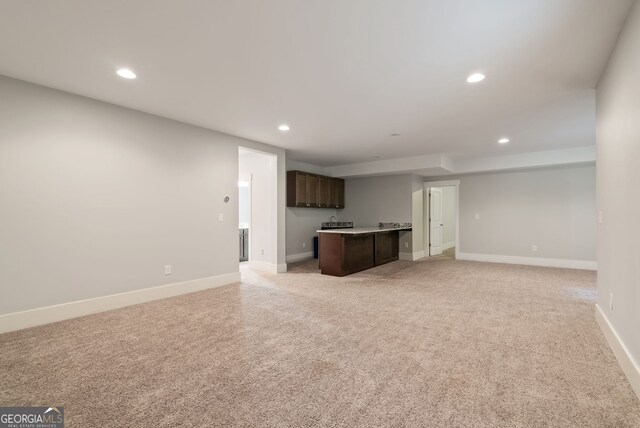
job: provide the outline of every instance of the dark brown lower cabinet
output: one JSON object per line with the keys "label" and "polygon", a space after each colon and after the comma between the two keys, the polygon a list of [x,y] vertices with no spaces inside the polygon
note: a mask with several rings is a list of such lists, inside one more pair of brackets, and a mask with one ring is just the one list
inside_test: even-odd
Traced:
{"label": "dark brown lower cabinet", "polygon": [[322,275],[323,274],[341,277],[393,261],[398,260],[399,244],[399,231],[394,231],[359,234],[319,233],[319,262]]}
{"label": "dark brown lower cabinet", "polygon": [[380,232],[375,234],[375,264],[376,266],[393,261],[398,260],[399,256],[399,231],[388,231],[386,232]]}

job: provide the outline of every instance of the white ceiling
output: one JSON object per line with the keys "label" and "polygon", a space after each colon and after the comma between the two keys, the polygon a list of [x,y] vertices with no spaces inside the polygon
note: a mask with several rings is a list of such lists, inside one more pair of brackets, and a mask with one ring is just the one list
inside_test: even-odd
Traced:
{"label": "white ceiling", "polygon": [[[595,88],[632,0],[268,0],[199,1],[191,0],[1,0],[0,5],[0,74],[14,77],[286,148],[293,159],[324,165],[337,165],[369,161],[378,156],[385,159],[438,154],[461,160],[472,158],[595,145]],[[117,77],[114,70],[128,66],[139,75],[133,82]],[[475,86],[465,83],[468,73],[484,71],[487,80]],[[495,141],[506,134],[513,142],[501,147]],[[278,131],[277,125],[287,122],[291,127],[289,134]]]}

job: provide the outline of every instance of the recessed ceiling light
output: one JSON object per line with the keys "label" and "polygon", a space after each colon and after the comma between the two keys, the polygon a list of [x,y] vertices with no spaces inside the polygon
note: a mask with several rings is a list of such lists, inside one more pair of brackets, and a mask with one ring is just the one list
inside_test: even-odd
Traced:
{"label": "recessed ceiling light", "polygon": [[282,124],[277,128],[281,131],[285,132],[290,130],[290,129],[289,125],[285,124]]}
{"label": "recessed ceiling light", "polygon": [[117,74],[121,77],[127,79],[134,79],[137,77],[135,73],[129,69],[123,68],[118,70],[117,69]]}
{"label": "recessed ceiling light", "polygon": [[467,78],[467,82],[470,83],[476,83],[481,81],[485,79],[485,75],[481,73],[473,73]]}
{"label": "recessed ceiling light", "polygon": [[510,141],[510,139],[508,138],[502,138],[498,140],[498,143],[503,144],[509,143]]}

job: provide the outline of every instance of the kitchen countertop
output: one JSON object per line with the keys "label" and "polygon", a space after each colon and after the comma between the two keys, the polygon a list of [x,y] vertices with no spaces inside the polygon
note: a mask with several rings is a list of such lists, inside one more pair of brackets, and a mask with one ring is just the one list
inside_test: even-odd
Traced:
{"label": "kitchen countertop", "polygon": [[318,230],[315,232],[320,233],[347,234],[355,235],[364,234],[368,234],[381,232],[396,231],[404,231],[411,230],[411,227],[382,227],[384,228],[376,227],[371,227],[367,228],[361,228],[339,229]]}

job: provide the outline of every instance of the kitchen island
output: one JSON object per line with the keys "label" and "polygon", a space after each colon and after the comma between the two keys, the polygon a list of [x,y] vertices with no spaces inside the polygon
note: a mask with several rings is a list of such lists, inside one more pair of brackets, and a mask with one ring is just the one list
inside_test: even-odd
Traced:
{"label": "kitchen island", "polygon": [[342,277],[393,261],[398,260],[399,254],[399,232],[411,230],[411,227],[380,227],[376,228],[361,228],[330,230],[318,230],[319,238],[319,263],[322,274]]}

